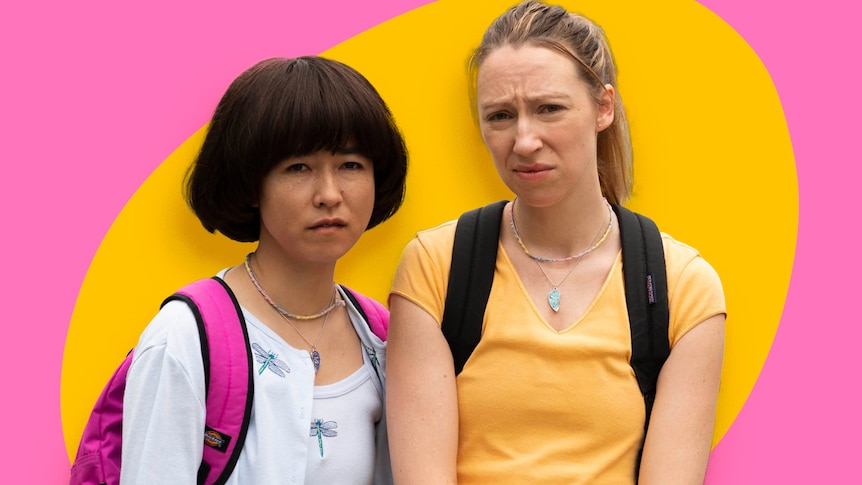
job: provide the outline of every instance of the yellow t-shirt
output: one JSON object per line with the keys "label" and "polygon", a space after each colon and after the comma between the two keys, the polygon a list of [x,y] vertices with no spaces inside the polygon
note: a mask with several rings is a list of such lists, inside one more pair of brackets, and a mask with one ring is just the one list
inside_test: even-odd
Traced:
{"label": "yellow t-shirt", "polygon": [[[503,247],[499,246],[492,289],[483,323],[482,338],[457,378],[459,417],[458,484],[465,485],[544,483],[587,484],[634,484],[635,461],[643,436],[644,402],[630,363],[631,345],[620,254],[597,296],[580,320],[564,331],[556,331],[546,323],[530,298]],[[726,312],[721,282],[712,267],[692,248],[662,234],[667,267],[670,314],[669,339],[671,346],[695,325],[712,316]],[[394,279],[392,292],[420,306],[440,324],[444,307],[455,227],[455,221],[421,232],[406,246]]]}

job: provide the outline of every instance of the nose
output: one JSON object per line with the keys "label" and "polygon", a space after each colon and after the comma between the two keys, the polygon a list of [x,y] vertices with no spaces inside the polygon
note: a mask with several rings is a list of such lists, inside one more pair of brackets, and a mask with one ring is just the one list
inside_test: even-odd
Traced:
{"label": "nose", "polygon": [[332,207],[336,206],[342,201],[343,197],[342,190],[336,174],[328,170],[324,170],[316,177],[313,204],[317,207]]}
{"label": "nose", "polygon": [[516,154],[523,156],[527,156],[532,154],[542,148],[542,142],[538,128],[534,120],[528,117],[523,116],[518,118],[516,128],[515,138],[513,150]]}

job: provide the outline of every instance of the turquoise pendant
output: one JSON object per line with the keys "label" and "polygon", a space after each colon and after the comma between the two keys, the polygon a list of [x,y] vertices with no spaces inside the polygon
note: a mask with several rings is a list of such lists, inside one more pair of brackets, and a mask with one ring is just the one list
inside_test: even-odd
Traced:
{"label": "turquoise pendant", "polygon": [[555,286],[548,294],[548,302],[550,306],[554,312],[558,312],[560,305],[560,297],[561,299],[560,293]]}

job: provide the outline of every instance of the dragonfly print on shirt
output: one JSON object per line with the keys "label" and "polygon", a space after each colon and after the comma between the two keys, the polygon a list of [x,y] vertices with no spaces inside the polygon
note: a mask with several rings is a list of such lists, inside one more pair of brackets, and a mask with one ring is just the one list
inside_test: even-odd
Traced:
{"label": "dragonfly print on shirt", "polygon": [[322,459],[324,456],[323,437],[336,437],[337,433],[336,429],[338,425],[336,421],[324,421],[320,419],[316,419],[311,422],[310,435],[312,437],[316,436],[317,438],[320,455]]}
{"label": "dragonfly print on shirt", "polygon": [[366,353],[375,369],[378,367],[379,363],[376,351],[373,347],[367,346],[365,346]]}
{"label": "dragonfly print on shirt", "polygon": [[254,356],[256,361],[262,365],[258,370],[258,375],[262,375],[265,370],[268,369],[280,377],[285,377],[287,373],[291,373],[289,366],[283,361],[278,358],[278,354],[264,350],[258,343],[252,343],[251,345],[255,355]]}

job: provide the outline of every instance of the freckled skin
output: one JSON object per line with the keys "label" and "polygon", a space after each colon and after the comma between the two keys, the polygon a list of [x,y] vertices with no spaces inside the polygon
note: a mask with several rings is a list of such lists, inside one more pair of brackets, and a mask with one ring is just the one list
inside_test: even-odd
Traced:
{"label": "freckled skin", "polygon": [[375,188],[372,162],[364,156],[350,153],[333,153],[322,151],[307,156],[288,159],[275,167],[263,180],[260,205],[261,217],[261,230],[260,243],[261,249],[274,244],[288,257],[298,262],[321,263],[332,263],[345,254],[358,240],[365,230],[373,210]]}
{"label": "freckled skin", "polygon": [[613,119],[613,111],[599,108],[586,83],[580,79],[571,59],[548,48],[525,45],[520,47],[504,46],[491,52],[481,65],[477,79],[477,99],[481,133],[501,178],[508,187],[531,205],[540,207],[555,204],[576,194],[594,191],[598,186],[596,167],[596,134]]}

